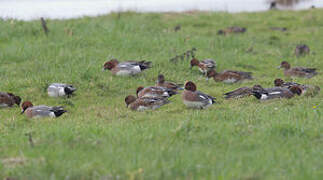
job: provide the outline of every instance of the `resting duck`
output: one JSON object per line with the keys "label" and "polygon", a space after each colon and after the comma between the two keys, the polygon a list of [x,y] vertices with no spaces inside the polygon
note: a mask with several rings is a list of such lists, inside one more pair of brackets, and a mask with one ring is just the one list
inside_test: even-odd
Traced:
{"label": "resting duck", "polygon": [[215,99],[217,99],[213,97],[196,90],[197,88],[195,84],[193,82],[189,81],[185,83],[184,93],[183,91],[182,96],[183,103],[190,108],[203,109],[208,107],[215,103]]}
{"label": "resting duck", "polygon": [[253,95],[252,88],[248,87],[241,87],[241,88],[225,93],[224,96],[225,99],[237,98],[241,98],[246,97],[252,95]]}
{"label": "resting duck", "polygon": [[165,81],[165,79],[164,75],[160,74],[159,76],[158,74],[158,78],[157,81],[156,86],[161,87],[162,87],[174,90],[176,91],[177,90],[183,90],[183,88],[181,86],[184,84],[179,84],[171,82],[169,82]]}
{"label": "resting duck", "polygon": [[73,92],[77,90],[77,89],[72,86],[73,85],[58,83],[54,83],[50,85],[49,84],[48,90],[47,88],[48,94],[50,97],[54,97],[65,96],[70,97],[73,93]]}
{"label": "resting duck", "polygon": [[35,106],[29,101],[26,101],[22,103],[21,108],[22,106],[22,110],[21,114],[25,113],[27,117],[31,118],[44,117],[58,117],[65,113],[66,112],[68,112],[62,108],[64,107],[59,106],[51,107],[43,105]]}
{"label": "resting duck", "polygon": [[238,71],[226,70],[220,73],[218,73],[214,70],[210,70],[212,71],[207,72],[207,79],[213,77],[214,80],[217,81],[221,81],[225,83],[233,83],[240,82],[246,80],[251,80],[253,79],[252,74],[251,72],[244,72]]}
{"label": "resting duck", "polygon": [[316,68],[312,68],[298,67],[291,68],[291,66],[287,61],[283,61],[278,68],[284,68],[284,72],[285,76],[298,77],[310,78],[316,75],[317,75]]}
{"label": "resting duck", "polygon": [[211,70],[215,69],[216,65],[216,62],[214,60],[210,59],[206,59],[202,61],[200,61],[195,58],[193,58],[190,62],[190,66],[192,70],[192,67],[197,66],[198,66],[198,67],[200,71],[201,72],[206,75],[207,72]]}
{"label": "resting duck", "polygon": [[293,88],[289,89],[281,87],[267,88],[263,88],[263,87],[259,85],[255,85],[252,89],[253,95],[258,99],[262,100],[266,100],[278,98],[285,98],[289,99],[295,96],[293,95],[295,94],[300,95],[302,90],[298,87],[297,86],[293,86]]}
{"label": "resting duck", "polygon": [[15,104],[17,104],[19,106],[21,102],[21,98],[20,97],[13,94],[12,93],[0,92],[0,108],[3,107],[11,107]]}
{"label": "resting duck", "polygon": [[299,44],[301,45],[297,45],[295,49],[295,54],[296,56],[300,56],[305,55],[310,53],[310,50],[308,46],[304,44]]}
{"label": "resting duck", "polygon": [[275,79],[274,82],[275,86],[278,87],[282,87],[290,89],[294,86],[296,86],[300,88],[301,90],[301,95],[310,96],[314,96],[318,94],[320,90],[320,87],[316,86],[306,85],[299,84],[294,82],[285,82],[281,79]]}
{"label": "resting duck", "polygon": [[158,108],[162,106],[163,105],[168,104],[170,101],[165,98],[155,97],[147,97],[137,98],[131,95],[130,95],[125,98],[125,102],[128,108],[129,106],[131,110],[140,111],[148,110],[149,109],[153,110]]}
{"label": "resting duck", "polygon": [[132,61],[118,62],[118,60],[117,59],[113,59],[109,61],[107,61],[104,65],[103,70],[111,70],[112,74],[120,76],[124,76],[135,75],[151,67],[151,62],[145,61]]}
{"label": "resting duck", "polygon": [[145,87],[139,86],[136,91],[137,97],[141,98],[143,97],[147,97],[154,98],[152,97],[168,98],[178,93],[174,90],[168,88],[157,86],[152,86],[144,88]]}
{"label": "resting duck", "polygon": [[222,29],[218,31],[218,35],[225,35],[233,33],[242,33],[246,32],[246,28],[242,27],[234,26],[233,27],[229,27],[225,29],[222,30]]}

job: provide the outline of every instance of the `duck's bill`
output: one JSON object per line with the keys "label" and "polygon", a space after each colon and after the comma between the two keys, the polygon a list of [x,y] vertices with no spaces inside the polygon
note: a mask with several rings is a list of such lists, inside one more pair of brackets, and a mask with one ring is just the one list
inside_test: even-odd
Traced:
{"label": "duck's bill", "polygon": [[25,110],[22,110],[20,114],[24,114]]}

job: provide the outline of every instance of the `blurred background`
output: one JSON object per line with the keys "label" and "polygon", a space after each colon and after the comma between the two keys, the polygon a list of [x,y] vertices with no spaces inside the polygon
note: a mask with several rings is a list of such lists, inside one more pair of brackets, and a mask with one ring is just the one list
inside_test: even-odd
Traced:
{"label": "blurred background", "polygon": [[14,19],[28,20],[37,19],[41,17],[56,19],[74,18],[84,16],[93,16],[105,14],[112,12],[125,11],[150,12],[174,12],[193,11],[197,10],[202,11],[222,11],[234,13],[241,12],[266,11],[272,8],[284,10],[296,10],[323,7],[323,0],[0,0],[0,18],[5,19],[16,18]]}

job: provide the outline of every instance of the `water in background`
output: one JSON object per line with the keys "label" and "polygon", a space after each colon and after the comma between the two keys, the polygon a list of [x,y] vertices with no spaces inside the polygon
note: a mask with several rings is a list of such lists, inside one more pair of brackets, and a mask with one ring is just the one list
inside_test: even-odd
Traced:
{"label": "water in background", "polygon": [[[37,19],[41,17],[56,19],[76,18],[83,16],[93,16],[105,14],[112,12],[123,11],[152,12],[179,12],[195,10],[206,11],[223,11],[235,13],[236,12],[241,12],[264,11],[269,9],[270,5],[269,0],[0,0],[0,18],[6,19],[15,18],[15,19],[28,20]],[[323,7],[323,0],[301,0],[301,2],[289,8],[290,9],[307,9],[314,5],[316,7]],[[282,8],[280,5],[278,8]]]}

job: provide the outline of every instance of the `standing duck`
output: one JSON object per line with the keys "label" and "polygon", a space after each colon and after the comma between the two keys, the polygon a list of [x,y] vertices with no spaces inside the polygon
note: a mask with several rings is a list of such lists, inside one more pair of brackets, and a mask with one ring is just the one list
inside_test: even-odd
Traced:
{"label": "standing duck", "polygon": [[251,72],[244,72],[238,71],[226,70],[220,73],[218,73],[214,70],[212,70],[207,73],[207,79],[213,77],[214,80],[217,81],[221,81],[225,83],[233,83],[240,82],[246,80],[251,80],[253,79],[252,74]]}
{"label": "standing duck", "polygon": [[11,93],[0,92],[0,108],[3,107],[11,107],[16,104],[20,107],[21,99],[20,97],[15,95]]}
{"label": "standing duck", "polygon": [[158,97],[145,97],[137,98],[134,96],[130,95],[125,98],[125,102],[127,106],[128,107],[132,110],[137,111],[142,111],[150,109],[153,110],[158,108],[162,106],[163,105],[168,104],[170,101],[164,98]]}
{"label": "standing duck", "polygon": [[58,117],[65,113],[66,112],[68,112],[62,108],[64,107],[58,106],[52,107],[43,105],[35,106],[29,101],[24,101],[21,106],[22,110],[21,114],[23,114],[25,113],[27,117],[31,118],[44,117]]}
{"label": "standing duck", "polygon": [[150,68],[151,62],[147,61],[130,61],[120,62],[116,59],[111,59],[113,60],[107,61],[104,65],[103,70],[109,70],[113,73],[112,74],[119,76],[126,76],[135,75],[139,73],[140,73],[146,69]]}
{"label": "standing duck", "polygon": [[284,68],[284,72],[285,76],[294,77],[298,77],[311,78],[316,75],[317,75],[316,68],[312,68],[298,67],[291,68],[291,66],[287,61],[283,61],[278,68]]}
{"label": "standing duck", "polygon": [[172,82],[165,81],[165,79],[164,75],[160,74],[159,76],[158,74],[158,78],[157,81],[156,86],[161,87],[162,87],[174,90],[176,91],[177,90],[183,90],[183,88],[181,86],[184,84],[179,84]]}
{"label": "standing duck", "polygon": [[199,66],[198,67],[200,71],[201,72],[206,75],[207,72],[211,70],[215,69],[216,65],[216,62],[214,60],[210,59],[206,59],[202,61],[200,61],[195,58],[193,58],[190,62],[190,66],[191,68],[195,66]]}
{"label": "standing duck", "polygon": [[47,90],[49,96],[52,97],[56,97],[65,96],[70,97],[73,93],[73,92],[77,90],[77,89],[72,86],[73,85],[58,83],[53,83],[50,85],[49,86]]}
{"label": "standing duck", "polygon": [[196,86],[193,82],[189,81],[185,83],[184,93],[183,91],[182,96],[183,103],[190,108],[203,109],[208,107],[215,103],[215,99],[217,99],[213,97],[203,93],[199,91],[197,91],[197,87]]}

